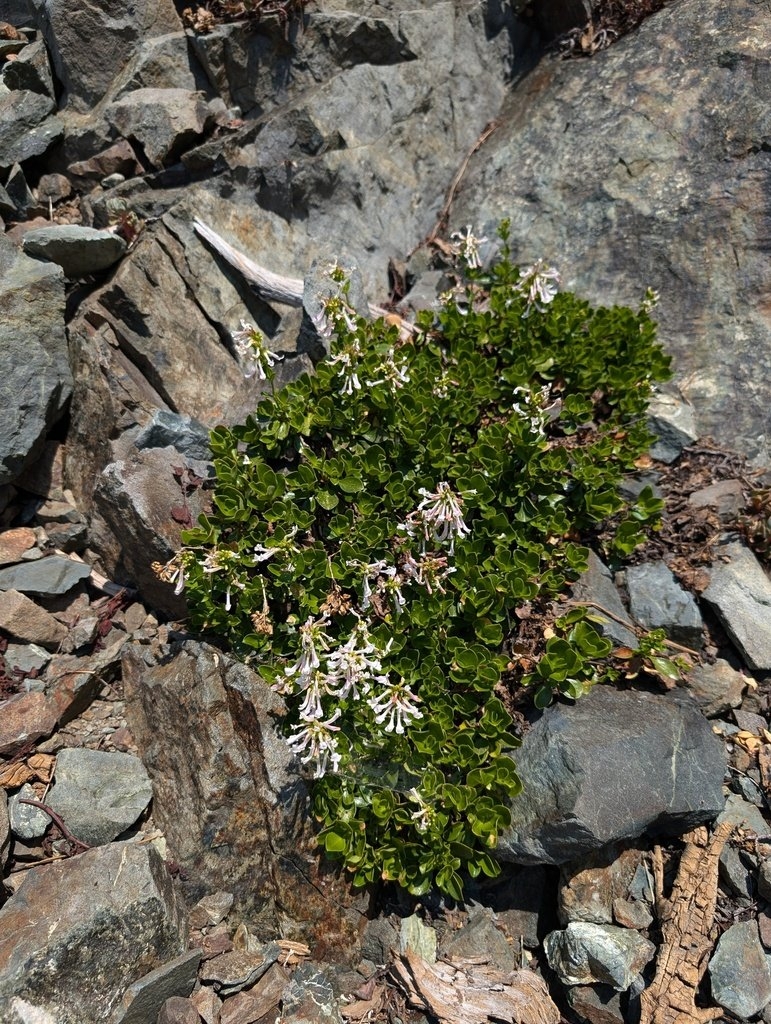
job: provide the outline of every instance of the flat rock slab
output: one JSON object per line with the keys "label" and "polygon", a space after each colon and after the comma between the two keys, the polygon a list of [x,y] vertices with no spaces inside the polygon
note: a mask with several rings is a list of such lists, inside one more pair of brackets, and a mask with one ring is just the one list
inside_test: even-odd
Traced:
{"label": "flat rock slab", "polygon": [[156,1019],[167,1000],[181,997],[184,1002],[193,989],[201,956],[200,950],[191,950],[157,968],[130,986],[124,994],[121,1003],[125,1010],[115,1018],[115,1024],[145,1024]]}
{"label": "flat rock slab", "polygon": [[760,1012],[771,1000],[771,964],[760,942],[757,922],[753,920],[734,924],[720,937],[716,950],[709,963],[709,969],[712,997],[716,1003],[740,1018],[749,1018]]}
{"label": "flat rock slab", "polygon": [[129,754],[111,753],[83,748],[68,748],[58,754],[53,788],[49,797],[49,804],[64,820],[76,837],[94,847],[109,843],[133,824],[148,805],[152,796],[152,787],[147,773],[140,759]]}
{"label": "flat rock slab", "polygon": [[547,709],[526,735],[516,758],[524,791],[511,802],[512,824],[499,841],[496,853],[501,860],[524,864],[543,863],[559,864],[580,858],[616,840],[639,837],[647,833],[679,834],[715,817],[724,807],[722,788],[725,765],[723,746],[692,702],[678,695],[657,696],[599,685],[573,705],[560,704]]}
{"label": "flat rock slab", "polygon": [[28,90],[14,90],[0,97],[0,167],[7,168],[44,153],[63,134],[64,126],[61,120],[52,114],[57,105],[51,97]]}
{"label": "flat rock slab", "polygon": [[166,864],[150,845],[119,843],[29,871],[17,892],[0,911],[0,1006],[8,1006],[14,996],[35,1007],[43,1020],[43,1010],[60,1024],[81,1024],[85,1021],[110,1021],[124,989],[161,964],[178,956],[185,950],[186,938],[183,910],[178,902]]}
{"label": "flat rock slab", "polygon": [[12,589],[0,593],[0,628],[14,638],[28,643],[41,645],[54,651],[67,635],[67,628],[52,615],[25,595]]}
{"label": "flat rock slab", "polygon": [[[71,392],[72,377],[68,359],[64,322],[65,318],[64,277],[59,267],[30,259],[17,248],[10,239],[0,235],[0,310],[4,331],[0,355],[0,407],[7,411],[0,422],[0,484],[12,482],[43,448],[45,434],[61,415]],[[0,136],[4,129],[0,120]]]}
{"label": "flat rock slab", "polygon": [[39,595],[58,595],[66,593],[78,583],[90,576],[91,568],[85,563],[57,555],[53,555],[31,562],[18,564],[0,569],[0,591],[15,590],[24,593],[31,593]]}
{"label": "flat rock slab", "polygon": [[726,561],[714,564],[710,574],[710,584],[702,595],[714,608],[723,625],[750,668],[757,671],[771,671],[771,582],[753,553],[739,542],[731,542],[720,550]]}
{"label": "flat rock slab", "polygon": [[703,623],[698,607],[692,595],[681,587],[668,567],[662,562],[651,562],[630,566],[626,572],[626,581],[629,594],[630,610],[636,621],[646,629],[664,629],[668,637],[692,647],[701,648]]}
{"label": "flat rock slab", "polygon": [[37,228],[26,232],[23,238],[23,250],[29,256],[48,260],[59,265],[67,278],[76,278],[107,269],[119,260],[127,250],[127,245],[123,238],[112,232],[79,225],[55,225],[50,227]]}

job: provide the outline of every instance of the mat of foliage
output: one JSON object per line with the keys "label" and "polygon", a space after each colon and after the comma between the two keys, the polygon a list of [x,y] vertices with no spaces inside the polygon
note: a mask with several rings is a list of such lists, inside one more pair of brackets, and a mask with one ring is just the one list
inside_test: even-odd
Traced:
{"label": "mat of foliage", "polygon": [[[458,899],[465,873],[496,875],[496,839],[509,822],[508,802],[520,788],[511,752],[517,744],[506,709],[495,694],[519,622],[517,608],[559,594],[587,565],[582,536],[611,520],[609,546],[619,557],[632,551],[661,510],[648,488],[630,505],[619,494],[619,483],[650,446],[644,415],[653,383],[668,377],[668,360],[656,343],[650,293],[637,308],[593,308],[572,294],[558,293],[556,272],[539,263],[522,270],[510,263],[503,228],[503,254],[490,269],[480,270],[470,235],[458,249],[465,258],[466,283],[446,295],[439,311],[421,314],[415,332],[357,316],[349,303],[346,272],[335,265],[329,270],[330,290],[318,327],[330,338],[331,355],[310,374],[263,400],[244,425],[212,432],[217,479],[213,511],[185,536],[186,547],[164,572],[186,590],[194,626],[222,636],[287,698],[287,742],[315,772],[314,811],[322,826],[319,838],[328,854],[343,859],[358,884],[390,878],[417,895],[435,884]],[[563,621],[525,682],[544,706],[555,691],[577,698],[601,676],[610,647],[580,612]],[[255,371],[270,377],[273,357],[251,325],[243,325]]]}

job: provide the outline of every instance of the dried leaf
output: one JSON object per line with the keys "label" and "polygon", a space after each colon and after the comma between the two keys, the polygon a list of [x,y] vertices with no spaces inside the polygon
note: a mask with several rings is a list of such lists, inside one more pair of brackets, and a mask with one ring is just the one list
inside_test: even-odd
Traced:
{"label": "dried leaf", "polygon": [[35,774],[27,765],[22,762],[16,762],[7,765],[0,769],[0,788],[9,789],[19,788],[34,778]]}
{"label": "dried leaf", "polygon": [[173,520],[182,526],[191,527],[193,523],[189,509],[184,506],[173,506],[170,510],[170,514]]}

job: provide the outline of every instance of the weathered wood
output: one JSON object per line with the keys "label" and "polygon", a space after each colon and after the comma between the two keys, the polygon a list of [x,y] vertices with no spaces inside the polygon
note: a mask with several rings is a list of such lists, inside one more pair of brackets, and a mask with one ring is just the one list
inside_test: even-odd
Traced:
{"label": "weathered wood", "polygon": [[660,852],[654,862],[658,908],[663,942],[658,953],[656,974],[652,983],[641,995],[641,1024],[705,1024],[722,1016],[724,1011],[720,1008],[700,1008],[695,1006],[695,1000],[713,945],[713,927],[718,888],[718,865],[721,852],[733,829],[732,823],[725,821],[719,824],[710,838],[706,828],[697,828],[684,837],[687,844],[681,856],[678,872],[669,899],[664,899],[661,890],[663,873]]}
{"label": "weathered wood", "polygon": [[[210,227],[196,217],[193,222],[197,234],[201,237],[252,285],[264,299],[293,307],[302,307],[304,283],[302,279],[281,276],[266,269],[236,249]],[[413,333],[415,327],[397,315],[379,306],[368,303],[370,315],[375,319],[384,317],[397,324],[406,333]]]}
{"label": "weathered wood", "polygon": [[395,959],[392,969],[397,980],[411,1004],[435,1017],[443,1024],[485,1024],[488,1020],[510,1024],[559,1024],[560,1014],[541,978],[530,970],[520,970],[504,973],[487,965],[469,961],[442,962],[432,965],[408,951]]}

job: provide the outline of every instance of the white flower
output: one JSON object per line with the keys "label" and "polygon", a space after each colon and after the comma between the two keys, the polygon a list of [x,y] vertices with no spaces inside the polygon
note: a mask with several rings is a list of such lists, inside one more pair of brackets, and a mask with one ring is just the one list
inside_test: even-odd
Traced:
{"label": "white flower", "polygon": [[416,788],[412,788],[407,794],[410,799],[418,804],[418,810],[411,814],[411,820],[415,822],[417,831],[423,833],[427,831],[431,823],[434,816],[434,811],[425,801]]}
{"label": "white flower", "polygon": [[401,566],[401,571],[404,576],[420,585],[424,586],[429,594],[433,594],[434,587],[442,594],[446,592],[440,583],[457,569],[453,566],[448,566],[448,557],[423,552],[417,562],[411,552],[406,555]]}
{"label": "white flower", "polygon": [[[381,657],[388,653],[393,641],[389,641],[384,651],[379,650],[371,640],[366,624],[360,620],[346,643],[331,653],[327,659],[327,676],[329,692],[342,699],[351,696],[355,699],[360,699],[359,685],[363,694],[369,692],[373,680],[385,682],[382,672]],[[332,689],[338,683],[339,689]]]}
{"label": "white flower", "polygon": [[296,755],[305,754],[300,759],[304,765],[315,759],[316,763],[314,778],[321,778],[329,769],[329,761],[333,772],[337,771],[342,757],[337,748],[337,739],[334,734],[341,728],[332,724],[342,715],[339,707],[330,718],[325,721],[315,720],[307,722],[296,728],[295,734],[288,738],[287,743]]}
{"label": "white flower", "polygon": [[308,676],[300,676],[301,684],[306,680],[304,700],[299,709],[300,718],[305,721],[321,719],[324,713],[321,701],[322,691],[328,692],[328,678],[323,672],[316,670]]}
{"label": "white flower", "polygon": [[402,681],[387,686],[381,693],[370,698],[367,702],[375,714],[375,720],[378,725],[384,725],[384,731],[403,734],[412,721],[423,717],[422,713],[415,704],[420,700],[409,688],[407,684]]}
{"label": "white flower", "polygon": [[551,399],[551,388],[547,385],[539,389],[534,390],[520,386],[514,389],[513,394],[523,396],[522,401],[512,403],[512,409],[516,415],[527,421],[531,429],[536,433],[545,436],[545,426],[553,418],[552,414],[558,415],[561,402],[549,404]]}
{"label": "white flower", "polygon": [[261,380],[266,380],[268,376],[268,370],[273,367],[276,362],[282,360],[283,356],[269,350],[262,333],[250,323],[241,319],[241,330],[232,334],[234,345],[244,367],[244,376],[248,379],[255,375]]}
{"label": "white flower", "polygon": [[432,536],[437,543],[442,543],[449,539],[450,543],[449,552],[453,555],[455,539],[468,536],[471,532],[463,520],[462,511],[463,500],[460,494],[454,494],[448,482],[439,482],[436,492],[430,492],[424,488],[420,488],[419,492],[423,497],[416,510],[408,515],[406,521],[399,527],[411,536],[421,533],[425,542]]}
{"label": "white flower", "polygon": [[472,226],[467,224],[465,236],[460,230],[451,234],[451,240],[456,240],[456,244],[452,248],[455,254],[459,256],[466,264],[469,269],[476,269],[481,266],[481,262],[479,254],[479,246],[483,243],[487,241],[487,237],[477,238],[472,234]]}
{"label": "white flower", "polygon": [[538,259],[535,263],[521,271],[520,278],[514,287],[516,291],[527,297],[527,308],[522,318],[528,318],[534,308],[544,313],[544,307],[552,301],[558,292],[558,287],[560,280],[559,272],[553,267],[547,267],[542,259]]}
{"label": "white flower", "polygon": [[331,639],[322,628],[329,623],[325,617],[317,621],[310,616],[304,625],[300,627],[301,643],[301,653],[294,665],[285,667],[284,671],[286,676],[298,676],[297,683],[303,690],[309,685],[312,675],[320,666],[320,661],[317,649],[317,645],[324,651],[328,650]]}
{"label": "white flower", "polygon": [[406,360],[397,365],[394,359],[394,349],[392,348],[381,363],[377,367],[375,372],[379,375],[377,380],[366,381],[367,387],[374,387],[386,383],[390,386],[392,391],[396,391],[410,381]]}

